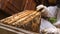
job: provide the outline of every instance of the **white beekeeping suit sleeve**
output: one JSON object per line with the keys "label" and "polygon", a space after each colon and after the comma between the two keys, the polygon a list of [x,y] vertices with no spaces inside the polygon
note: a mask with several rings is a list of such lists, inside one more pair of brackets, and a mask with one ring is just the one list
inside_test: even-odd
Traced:
{"label": "white beekeeping suit sleeve", "polygon": [[48,12],[50,17],[56,17],[57,11],[57,6],[49,6],[48,9],[49,11]]}
{"label": "white beekeeping suit sleeve", "polygon": [[[58,32],[58,29],[48,21],[42,18],[41,17],[41,21],[40,30],[41,32],[45,32],[46,34],[51,33],[52,34],[52,33],[56,34],[59,33],[60,34],[60,29]],[[42,33],[42,34],[43,34],[44,33]]]}
{"label": "white beekeeping suit sleeve", "polygon": [[40,28],[41,30],[49,28],[57,28],[54,26],[48,21],[42,18],[41,19],[41,24]]}

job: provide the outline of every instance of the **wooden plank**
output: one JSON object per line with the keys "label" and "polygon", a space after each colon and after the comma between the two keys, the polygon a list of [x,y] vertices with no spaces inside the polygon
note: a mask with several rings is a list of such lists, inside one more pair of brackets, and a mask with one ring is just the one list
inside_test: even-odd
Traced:
{"label": "wooden plank", "polygon": [[9,25],[4,24],[0,22],[0,28],[5,29],[3,30],[12,31],[10,32],[21,34],[19,33],[30,34],[40,34],[38,33],[37,33],[29,31],[19,28],[14,27]]}
{"label": "wooden plank", "polygon": [[[22,11],[22,12],[11,16],[1,20],[0,21],[1,22],[5,24],[11,25],[17,27],[30,31],[35,32],[39,32],[40,30],[40,21],[41,15],[40,17],[40,12],[35,11],[31,10],[25,10],[27,11]],[[27,27],[28,27],[28,28],[27,29]]]}

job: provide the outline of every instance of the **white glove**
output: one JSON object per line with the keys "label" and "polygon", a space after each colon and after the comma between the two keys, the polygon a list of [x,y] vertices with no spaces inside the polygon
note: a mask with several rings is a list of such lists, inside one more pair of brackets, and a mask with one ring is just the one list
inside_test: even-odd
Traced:
{"label": "white glove", "polygon": [[46,6],[42,5],[39,5],[36,7],[37,11],[42,10],[40,11],[42,14],[42,16],[49,17],[48,14],[48,8]]}
{"label": "white glove", "polygon": [[[57,12],[57,6],[51,6],[47,7],[43,5],[39,5],[36,7],[38,12],[40,9],[42,13],[43,15],[44,16],[51,17],[55,17]],[[41,10],[42,9],[43,7],[43,10]]]}
{"label": "white glove", "polygon": [[[42,11],[41,12],[45,12],[43,10],[47,10],[47,7],[43,5],[38,5],[36,8],[38,12],[40,10],[42,9]],[[43,8],[43,9],[42,8]]]}

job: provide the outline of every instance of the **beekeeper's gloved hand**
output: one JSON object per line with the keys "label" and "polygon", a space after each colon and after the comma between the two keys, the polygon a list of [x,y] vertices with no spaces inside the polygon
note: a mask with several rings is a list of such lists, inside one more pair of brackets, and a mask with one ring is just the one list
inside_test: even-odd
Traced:
{"label": "beekeeper's gloved hand", "polygon": [[36,10],[41,12],[42,14],[42,16],[47,17],[51,17],[47,14],[50,14],[47,12],[49,12],[47,7],[43,5],[38,5],[36,8]]}

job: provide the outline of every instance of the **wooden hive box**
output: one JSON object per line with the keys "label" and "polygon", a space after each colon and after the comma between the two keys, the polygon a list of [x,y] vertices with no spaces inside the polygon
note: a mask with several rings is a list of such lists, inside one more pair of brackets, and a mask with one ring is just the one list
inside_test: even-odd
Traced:
{"label": "wooden hive box", "polygon": [[0,20],[1,23],[12,26],[19,28],[25,29],[25,30],[37,33],[39,33],[40,29],[40,23],[41,13],[37,11],[30,10],[27,10],[23,11],[19,13],[13,15],[4,19]]}
{"label": "wooden hive box", "polygon": [[35,0],[0,0],[0,6],[1,4],[0,9],[3,10],[4,10],[4,12],[11,15],[19,12],[25,10],[35,10],[36,4],[34,1]]}

